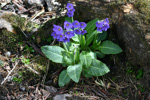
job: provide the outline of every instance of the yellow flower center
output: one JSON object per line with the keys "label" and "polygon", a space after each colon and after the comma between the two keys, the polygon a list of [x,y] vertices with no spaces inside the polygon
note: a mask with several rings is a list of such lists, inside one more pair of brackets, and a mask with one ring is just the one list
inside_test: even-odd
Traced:
{"label": "yellow flower center", "polygon": [[58,30],[60,31],[62,29],[59,28]]}
{"label": "yellow flower center", "polygon": [[69,26],[69,24],[65,25],[68,26]]}
{"label": "yellow flower center", "polygon": [[67,32],[67,34],[70,34],[70,32]]}

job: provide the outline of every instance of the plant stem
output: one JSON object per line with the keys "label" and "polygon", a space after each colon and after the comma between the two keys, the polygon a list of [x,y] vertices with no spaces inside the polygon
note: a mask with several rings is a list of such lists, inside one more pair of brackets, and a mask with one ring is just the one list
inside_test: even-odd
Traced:
{"label": "plant stem", "polygon": [[65,43],[63,43],[63,45],[66,51],[68,52],[68,50]]}
{"label": "plant stem", "polygon": [[72,16],[71,19],[72,23],[74,20]]}

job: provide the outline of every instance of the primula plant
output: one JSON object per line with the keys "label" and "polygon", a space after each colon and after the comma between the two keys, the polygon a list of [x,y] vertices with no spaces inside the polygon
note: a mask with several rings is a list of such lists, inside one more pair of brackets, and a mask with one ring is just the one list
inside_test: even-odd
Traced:
{"label": "primula plant", "polygon": [[68,17],[65,18],[64,26],[62,27],[57,25],[53,25],[53,28],[52,37],[63,44],[62,46],[44,46],[41,48],[43,53],[52,61],[56,63],[61,63],[63,67],[65,67],[63,71],[60,74],[58,83],[60,87],[61,87],[68,83],[72,80],[77,83],[78,83],[81,75],[85,77],[100,76],[104,75],[110,71],[108,67],[104,63],[97,59],[99,58],[99,59],[103,58],[106,54],[117,54],[121,52],[122,52],[122,50],[119,46],[112,42],[105,39],[107,35],[107,32],[106,32],[109,27],[109,22],[108,18],[107,18],[103,20],[95,19],[91,21],[86,24],[85,22],[79,22],[78,20],[74,20],[73,18],[75,10],[72,3],[68,3],[66,7],[68,11],[67,14]]}

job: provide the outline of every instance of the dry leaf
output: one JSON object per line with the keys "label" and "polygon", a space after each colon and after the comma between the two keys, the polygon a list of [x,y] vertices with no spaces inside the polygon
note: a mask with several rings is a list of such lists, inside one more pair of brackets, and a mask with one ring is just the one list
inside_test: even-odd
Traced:
{"label": "dry leaf", "polygon": [[111,83],[108,83],[107,85],[107,89],[109,89],[111,87]]}
{"label": "dry leaf", "polygon": [[133,9],[133,5],[128,3],[127,4],[122,6],[123,10],[124,13],[128,13]]}

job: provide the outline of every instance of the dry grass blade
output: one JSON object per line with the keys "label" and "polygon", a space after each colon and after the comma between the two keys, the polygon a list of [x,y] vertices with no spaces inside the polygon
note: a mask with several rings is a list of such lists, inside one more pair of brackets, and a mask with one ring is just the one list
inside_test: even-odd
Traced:
{"label": "dry grass blade", "polygon": [[11,64],[13,65],[13,69],[10,71],[6,77],[5,79],[4,77],[4,79],[1,83],[2,86],[6,80],[7,80],[10,75],[14,70],[18,64],[19,62],[20,61],[16,62],[15,61],[15,65]]}

